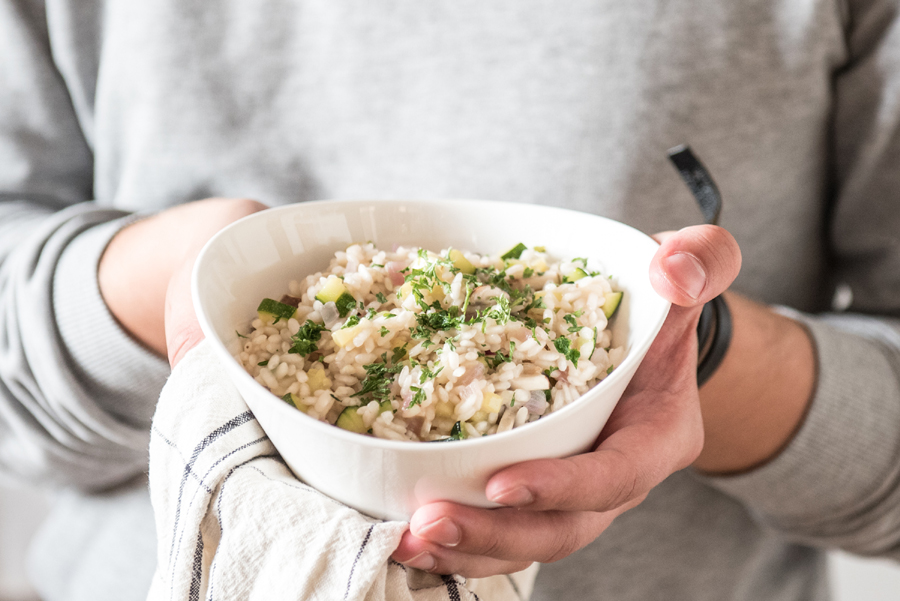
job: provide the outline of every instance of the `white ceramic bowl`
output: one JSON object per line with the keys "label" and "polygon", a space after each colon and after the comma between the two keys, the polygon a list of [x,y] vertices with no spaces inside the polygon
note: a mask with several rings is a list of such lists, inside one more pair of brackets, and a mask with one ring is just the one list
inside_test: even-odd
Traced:
{"label": "white ceramic bowl", "polygon": [[[305,482],[334,498],[365,513],[385,519],[407,519],[421,505],[438,500],[450,500],[476,506],[491,507],[483,492],[488,478],[499,469],[524,460],[570,456],[590,449],[666,318],[670,305],[655,293],[648,280],[649,263],[658,245],[645,234],[620,223],[596,216],[548,207],[473,200],[437,201],[319,201],[285,206],[256,213],[227,227],[210,240],[198,258],[193,275],[193,298],[200,324],[244,399],[290,468]],[[533,423],[499,435],[444,444],[403,443],[351,433],[313,419],[285,404],[251,378],[233,357],[242,345],[235,330],[245,329],[262,297],[280,298],[290,281],[325,269],[334,252],[359,241],[372,241],[379,247],[390,248],[395,244],[420,246],[437,251],[450,246],[487,254],[501,253],[521,241],[528,246],[544,246],[555,258],[592,257],[626,294],[612,323],[614,345],[626,345],[627,357],[613,373],[576,402]]]}

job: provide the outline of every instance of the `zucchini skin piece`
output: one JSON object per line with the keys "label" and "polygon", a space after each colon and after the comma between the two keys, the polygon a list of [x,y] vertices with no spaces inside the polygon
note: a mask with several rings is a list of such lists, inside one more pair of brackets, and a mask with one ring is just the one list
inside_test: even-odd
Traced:
{"label": "zucchini skin piece", "polygon": [[346,317],[348,313],[357,307],[357,301],[349,292],[344,291],[335,302],[336,307],[341,318]]}
{"label": "zucchini skin piece", "polygon": [[588,274],[585,270],[580,268],[576,268],[575,270],[563,279],[563,283],[573,283],[583,278],[588,276]]}
{"label": "zucchini skin piece", "polygon": [[450,437],[431,441],[428,441],[434,443],[456,441],[468,439],[468,435],[466,431],[463,427],[461,422],[457,421],[452,428]]}
{"label": "zucchini skin piece", "polygon": [[367,433],[367,429],[361,416],[358,415],[358,407],[346,407],[338,417],[335,423],[336,426],[351,432],[362,434]]}
{"label": "zucchini skin piece", "polygon": [[295,315],[297,308],[290,305],[268,298],[264,298],[258,307],[257,311],[261,319],[266,315],[270,315],[274,317],[273,323],[276,323],[282,319],[290,319]]}
{"label": "zucchini skin piece", "polygon": [[618,309],[623,295],[623,292],[613,292],[605,294],[605,301],[602,309],[608,320],[613,316]]}
{"label": "zucchini skin piece", "polygon": [[527,249],[527,248],[524,244],[520,242],[501,256],[501,260],[519,259],[523,251]]}

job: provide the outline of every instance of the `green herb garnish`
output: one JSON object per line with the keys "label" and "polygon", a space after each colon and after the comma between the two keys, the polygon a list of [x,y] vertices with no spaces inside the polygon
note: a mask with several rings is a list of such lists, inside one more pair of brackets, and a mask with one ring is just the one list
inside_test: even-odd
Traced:
{"label": "green herb garnish", "polygon": [[570,348],[571,342],[566,337],[560,337],[553,341],[555,347],[558,352],[563,355],[577,367],[577,364],[580,357],[580,353],[578,350]]}
{"label": "green herb garnish", "polygon": [[390,388],[394,379],[394,375],[402,370],[402,366],[398,365],[386,365],[386,353],[381,356],[383,362],[363,365],[366,375],[361,383],[361,390],[350,397],[364,397],[365,401],[375,400],[379,403],[390,400],[391,393]]}
{"label": "green herb garnish", "polygon": [[312,321],[306,321],[297,333],[292,336],[292,346],[288,353],[299,354],[304,357],[317,350],[317,343],[321,338],[322,331],[326,330],[325,326]]}

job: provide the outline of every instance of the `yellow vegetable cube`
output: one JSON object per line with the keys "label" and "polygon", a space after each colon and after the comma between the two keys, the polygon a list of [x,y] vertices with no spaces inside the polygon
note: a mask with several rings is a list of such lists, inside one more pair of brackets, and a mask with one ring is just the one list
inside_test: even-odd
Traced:
{"label": "yellow vegetable cube", "polygon": [[361,333],[362,329],[362,324],[360,324],[346,329],[342,329],[332,333],[332,338],[334,342],[338,347],[342,348],[349,344],[357,334]]}
{"label": "yellow vegetable cube", "polygon": [[503,404],[500,396],[491,392],[485,392],[481,408],[481,410],[487,413],[495,413],[499,412]]}
{"label": "yellow vegetable cube", "polygon": [[454,413],[454,408],[452,404],[444,401],[439,401],[435,406],[435,417],[441,417],[452,418]]}
{"label": "yellow vegetable cube", "polygon": [[319,390],[323,390],[330,389],[332,382],[327,376],[325,370],[322,368],[313,368],[308,371],[308,379],[307,383],[310,389],[311,393],[313,393]]}
{"label": "yellow vegetable cube", "polygon": [[325,284],[316,296],[316,299],[323,303],[334,302],[338,300],[342,294],[346,292],[346,288],[340,278],[331,274],[327,279]]}
{"label": "yellow vegetable cube", "polygon": [[465,257],[461,251],[455,249],[451,249],[448,256],[455,267],[465,274],[475,274],[475,266]]}

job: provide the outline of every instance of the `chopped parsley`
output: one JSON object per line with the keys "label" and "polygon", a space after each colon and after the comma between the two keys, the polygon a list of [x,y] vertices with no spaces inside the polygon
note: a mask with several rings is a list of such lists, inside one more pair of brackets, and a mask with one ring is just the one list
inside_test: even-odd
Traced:
{"label": "chopped parsley", "polygon": [[421,387],[416,386],[412,385],[414,386],[410,386],[410,390],[414,392],[414,395],[409,405],[410,408],[416,405],[420,405],[426,398],[426,394],[425,390]]}
{"label": "chopped parsley", "polygon": [[571,342],[566,337],[559,337],[552,342],[559,353],[565,356],[567,360],[571,361],[576,368],[580,357],[580,353],[578,350],[570,348]]}
{"label": "chopped parsley", "polygon": [[564,321],[571,326],[567,329],[571,333],[575,333],[580,331],[581,327],[576,322],[576,316],[572,314],[568,314],[564,316]]}
{"label": "chopped parsley", "polygon": [[391,362],[396,364],[406,356],[407,350],[407,344],[405,344],[401,347],[397,347],[393,349],[393,353],[392,355]]}
{"label": "chopped parsley", "polygon": [[247,339],[249,339],[249,337],[241,334],[236,330],[235,331],[236,335],[240,338]]}
{"label": "chopped parsley", "polygon": [[382,326],[380,329],[380,336],[383,337],[389,334],[391,332],[390,331],[386,326]]}
{"label": "chopped parsley", "polygon": [[383,304],[387,303],[387,299],[385,295],[380,292],[376,294],[376,299],[377,299],[379,303]]}
{"label": "chopped parsley", "polygon": [[267,366],[269,361],[267,360],[263,361],[262,361],[257,364],[259,366]]}
{"label": "chopped parsley", "polygon": [[372,400],[379,402],[389,401],[391,396],[391,386],[394,380],[394,375],[398,373],[402,370],[402,366],[395,364],[389,366],[386,362],[387,358],[385,352],[381,357],[383,362],[363,365],[366,375],[361,383],[361,390],[351,395],[351,397],[361,397],[366,403]]}
{"label": "chopped parsley", "polygon": [[358,325],[360,321],[360,317],[358,315],[354,315],[349,317],[341,328],[342,329],[346,329]]}
{"label": "chopped parsley", "polygon": [[318,350],[316,343],[321,339],[321,333],[326,329],[324,325],[311,321],[306,321],[297,333],[292,336],[292,346],[288,353],[299,354],[304,357]]}
{"label": "chopped parsley", "polygon": [[485,356],[486,362],[491,369],[495,369],[504,363],[511,362],[512,360],[512,355],[515,349],[515,342],[511,341],[510,342],[509,352],[506,354],[501,350],[496,353],[492,356]]}
{"label": "chopped parsley", "polygon": [[610,375],[614,368],[614,365],[611,364],[607,369],[606,372],[607,375]]}

